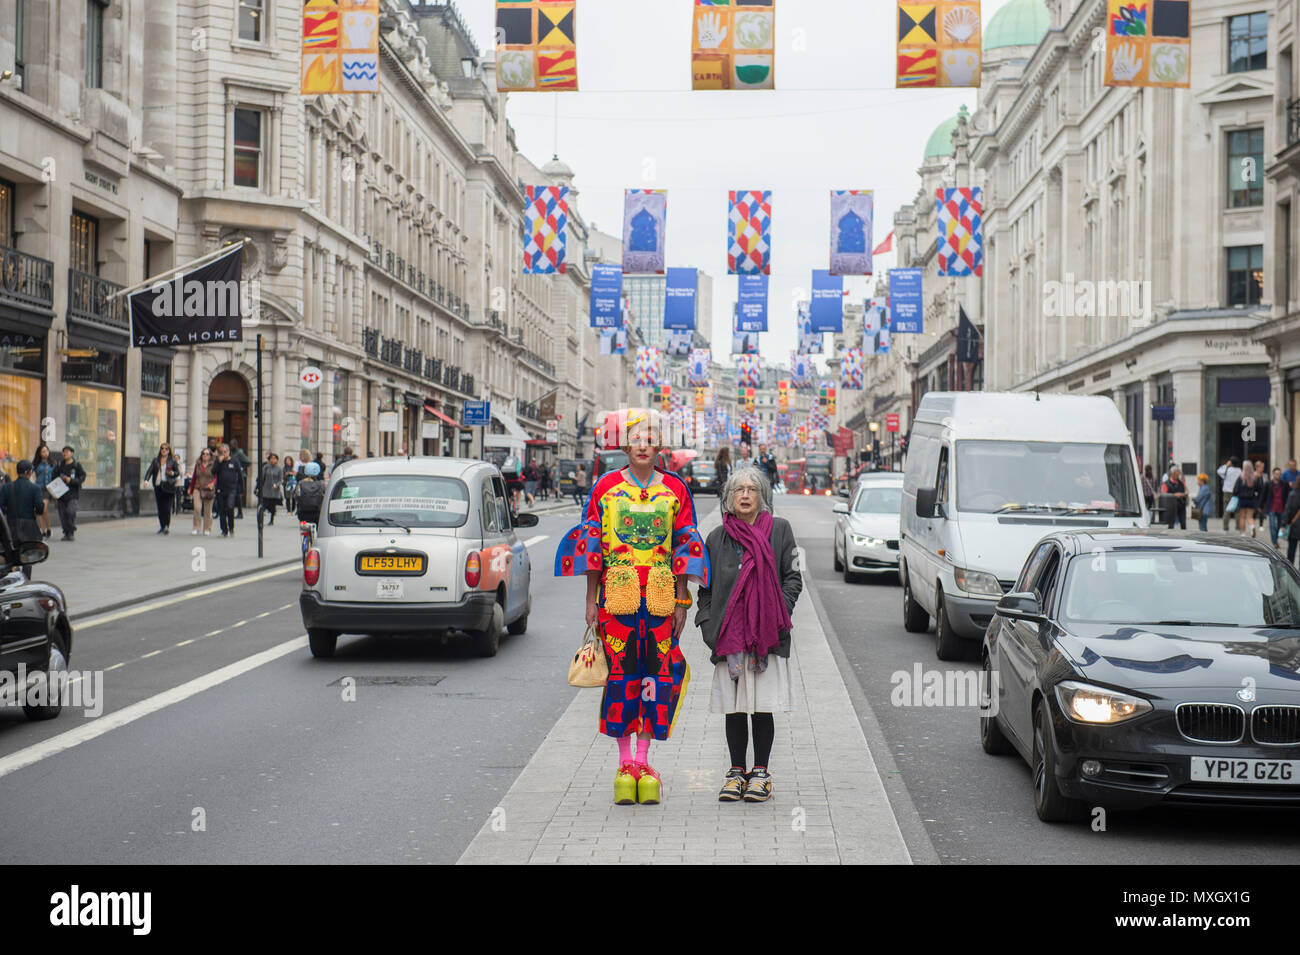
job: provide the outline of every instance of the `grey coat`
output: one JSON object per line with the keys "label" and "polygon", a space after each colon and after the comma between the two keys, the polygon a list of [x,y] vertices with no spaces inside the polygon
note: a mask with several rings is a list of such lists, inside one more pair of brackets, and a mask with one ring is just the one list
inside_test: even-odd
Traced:
{"label": "grey coat", "polygon": [[[738,577],[742,550],[720,525],[712,531],[705,542],[710,564],[710,586],[699,588],[696,624],[701,628],[706,645],[712,650],[716,649],[723,616]],[[770,540],[776,559],[778,573],[788,612],[792,612],[802,589],[802,575],[796,564],[796,543],[789,521],[781,517],[774,517]],[[788,629],[779,632],[779,643],[773,652],[780,657],[789,658],[792,635]],[[714,653],[710,662],[717,664],[723,660]]]}

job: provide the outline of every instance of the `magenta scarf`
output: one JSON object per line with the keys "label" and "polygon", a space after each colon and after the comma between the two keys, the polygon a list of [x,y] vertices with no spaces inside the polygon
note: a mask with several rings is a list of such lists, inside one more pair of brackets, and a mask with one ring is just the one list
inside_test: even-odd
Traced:
{"label": "magenta scarf", "polygon": [[741,653],[752,653],[761,658],[765,656],[779,644],[779,632],[792,626],[777,572],[776,560],[770,541],[773,518],[769,512],[761,512],[752,526],[736,515],[725,514],[723,524],[726,533],[742,547],[744,552],[739,573],[722,618],[715,654],[720,657]]}

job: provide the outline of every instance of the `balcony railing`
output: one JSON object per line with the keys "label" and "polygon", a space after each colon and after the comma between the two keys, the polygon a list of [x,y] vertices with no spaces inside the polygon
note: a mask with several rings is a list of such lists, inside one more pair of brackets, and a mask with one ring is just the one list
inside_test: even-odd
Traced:
{"label": "balcony railing", "polygon": [[461,377],[460,390],[465,393],[471,395],[475,394],[474,385],[475,387],[475,380],[473,375],[466,374]]}
{"label": "balcony railing", "polygon": [[53,310],[53,263],[49,261],[0,245],[0,301]]}
{"label": "balcony railing", "polygon": [[69,268],[69,317],[123,331],[128,329],[126,297],[120,296],[110,301],[108,296],[124,287],[95,276]]}
{"label": "balcony railing", "polygon": [[362,335],[362,346],[366,355],[373,358],[379,358],[381,337],[378,329],[368,328],[364,328]]}
{"label": "balcony railing", "polygon": [[539,412],[536,403],[528,403],[519,398],[517,401],[517,412],[519,416],[535,421],[540,421]]}
{"label": "balcony railing", "polygon": [[403,366],[406,371],[419,376],[423,370],[423,355],[422,351],[415,349],[405,348]]}
{"label": "balcony railing", "polygon": [[1289,102],[1287,109],[1287,128],[1288,130],[1287,141],[1288,146],[1300,142],[1300,97]]}
{"label": "balcony railing", "polygon": [[548,361],[530,350],[525,349],[521,355],[523,359],[544,372],[550,377],[554,377],[554,366]]}
{"label": "balcony railing", "polygon": [[403,344],[398,340],[385,338],[381,340],[380,351],[380,358],[381,360],[399,367],[402,367],[403,351]]}
{"label": "balcony railing", "polygon": [[442,378],[442,360],[430,357],[426,357],[424,363],[424,377],[435,382],[441,382]]}
{"label": "balcony railing", "polygon": [[457,366],[448,366],[444,368],[443,383],[446,387],[459,390],[460,385],[460,368]]}

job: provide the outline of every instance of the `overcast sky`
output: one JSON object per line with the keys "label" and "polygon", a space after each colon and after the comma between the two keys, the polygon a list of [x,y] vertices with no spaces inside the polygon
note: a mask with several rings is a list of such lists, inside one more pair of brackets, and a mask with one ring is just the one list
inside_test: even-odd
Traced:
{"label": "overcast sky", "polygon": [[[727,192],[733,189],[772,189],[772,265],[769,331],[761,337],[761,353],[775,361],[787,361],[796,341],[793,301],[810,288],[812,270],[829,267],[829,192],[833,189],[873,189],[875,206],[874,244],[890,232],[894,211],[916,197],[923,147],[936,126],[964,105],[975,110],[976,90],[894,89],[895,0],[777,0],[776,90],[763,92],[695,92],[690,90],[692,0],[577,0],[578,92],[510,95],[508,113],[522,151],[540,167],[555,152],[575,170],[581,215],[604,231],[620,235],[624,188],[668,189],[667,265],[702,269],[714,277],[713,341],[715,358],[729,359],[731,310],[738,278],[726,274]],[[455,0],[485,54],[492,49],[495,0]],[[859,302],[874,290],[876,277],[845,278],[850,301]],[[982,0],[984,22],[1011,0]],[[876,274],[895,263],[890,253],[875,258]]]}

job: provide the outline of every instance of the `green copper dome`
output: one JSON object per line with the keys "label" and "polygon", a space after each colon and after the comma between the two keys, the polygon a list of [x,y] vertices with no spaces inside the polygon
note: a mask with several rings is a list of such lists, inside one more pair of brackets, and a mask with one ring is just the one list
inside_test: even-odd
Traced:
{"label": "green copper dome", "polygon": [[983,47],[985,51],[997,48],[1023,46],[1037,46],[1049,28],[1050,15],[1043,0],[1011,0],[986,23],[983,36]]}
{"label": "green copper dome", "polygon": [[958,115],[946,120],[935,129],[927,143],[924,154],[923,159],[943,158],[955,155],[955,148],[951,142],[951,138],[958,125],[958,117],[963,113],[968,113],[964,104],[960,110]]}

